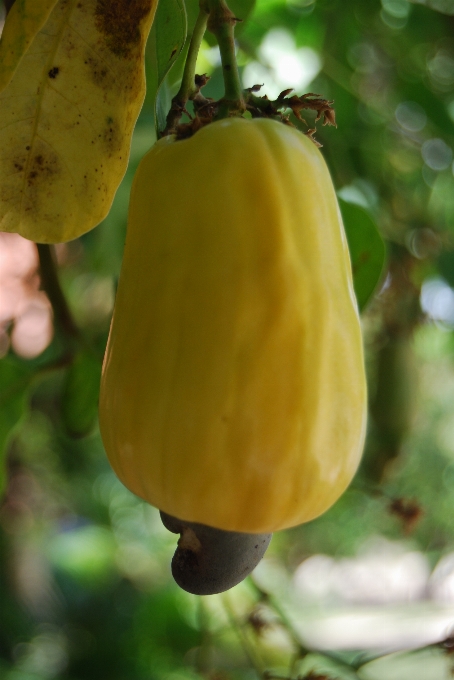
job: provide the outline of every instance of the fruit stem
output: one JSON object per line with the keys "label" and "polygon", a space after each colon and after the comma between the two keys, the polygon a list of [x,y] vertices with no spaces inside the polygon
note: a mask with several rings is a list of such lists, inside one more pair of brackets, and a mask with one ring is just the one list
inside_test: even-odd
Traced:
{"label": "fruit stem", "polygon": [[208,17],[208,12],[201,6],[191,38],[180,87],[176,95],[173,97],[171,107],[166,120],[166,127],[163,134],[175,128],[185,110],[186,104],[197,91],[195,80],[195,71],[196,63],[201,43],[207,27]]}
{"label": "fruit stem", "polygon": [[215,35],[219,45],[225,89],[224,97],[220,104],[217,118],[224,118],[232,113],[236,114],[244,112],[246,108],[237,65],[235,52],[234,29],[236,24],[239,20],[230,10],[225,0],[201,0],[200,4],[209,14],[207,29]]}

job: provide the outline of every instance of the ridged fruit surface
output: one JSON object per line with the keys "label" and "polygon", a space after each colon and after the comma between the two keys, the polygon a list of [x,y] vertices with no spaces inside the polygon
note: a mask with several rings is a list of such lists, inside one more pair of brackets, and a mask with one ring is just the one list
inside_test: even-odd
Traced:
{"label": "ridged fruit surface", "polygon": [[100,428],[109,460],[122,482],[136,494],[170,515],[226,530],[265,533],[303,523],[321,514],[342,494],[355,473],[362,451],[365,426],[366,394],[361,333],[346,242],[332,182],[321,153],[310,140],[296,130],[275,121],[232,118],[210,124],[185,141],[162,138],[142,160],[133,183],[124,258],[103,371],[100,401]]}

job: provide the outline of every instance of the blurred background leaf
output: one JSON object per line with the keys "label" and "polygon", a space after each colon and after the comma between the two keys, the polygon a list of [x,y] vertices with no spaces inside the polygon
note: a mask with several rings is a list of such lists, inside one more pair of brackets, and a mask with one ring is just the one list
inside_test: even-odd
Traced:
{"label": "blurred background leaf", "polygon": [[84,436],[88,434],[95,424],[97,417],[99,393],[99,387],[101,375],[101,359],[89,351],[79,351],[74,358],[67,372],[63,388],[62,399],[62,420],[69,433],[74,436]]}
{"label": "blurred background leaf", "polygon": [[13,356],[0,360],[0,478],[0,496],[3,492],[5,487],[5,461],[4,457],[6,448],[9,440],[15,428],[26,413],[27,403],[27,393],[33,373],[24,363],[14,359]]}

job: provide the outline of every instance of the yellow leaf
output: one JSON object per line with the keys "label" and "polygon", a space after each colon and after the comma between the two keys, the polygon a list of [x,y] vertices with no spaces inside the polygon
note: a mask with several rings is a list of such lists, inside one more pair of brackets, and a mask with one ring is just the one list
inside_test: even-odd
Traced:
{"label": "yellow leaf", "polygon": [[20,61],[38,32],[43,26],[47,20],[51,11],[56,4],[58,0],[16,0],[7,17],[0,41],[0,92],[8,85]]}
{"label": "yellow leaf", "polygon": [[107,214],[128,162],[131,136],[145,93],[144,52],[146,40],[155,14],[157,0],[59,0],[45,24],[32,41],[9,84],[0,94],[0,230],[18,233],[34,241],[52,243],[74,239],[97,225]]}

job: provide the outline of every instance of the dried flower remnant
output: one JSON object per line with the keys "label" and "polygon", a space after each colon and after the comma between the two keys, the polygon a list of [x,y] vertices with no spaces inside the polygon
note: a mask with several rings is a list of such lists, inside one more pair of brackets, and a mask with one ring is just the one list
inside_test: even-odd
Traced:
{"label": "dried flower remnant", "polygon": [[396,515],[403,523],[405,533],[410,533],[421,518],[423,514],[423,510],[418,502],[402,498],[396,498],[391,503],[389,507],[390,513]]}
{"label": "dried flower remnant", "polygon": [[[263,85],[256,84],[251,87],[245,89],[243,93],[246,109],[253,118],[271,118],[291,127],[295,127],[286,111],[291,111],[297,120],[307,127],[307,131],[301,131],[318,147],[323,146],[315,138],[316,124],[323,116],[323,126],[327,125],[337,127],[333,100],[326,100],[319,95],[311,92],[304,94],[300,97],[296,94],[289,96],[294,88],[288,88],[282,91],[274,102],[266,96],[257,96]],[[177,139],[182,140],[190,137],[202,128],[216,120],[223,100],[216,101],[203,95],[201,90],[207,84],[209,77],[205,74],[201,75],[195,74],[195,86],[189,97],[194,107],[194,116],[189,113],[185,105],[187,100],[180,100],[178,95],[173,99],[171,109],[167,117],[167,126],[161,135],[175,134]],[[301,115],[301,110],[310,110],[316,112],[314,127],[310,128],[307,122]],[[180,123],[183,113],[189,118],[189,123]]]}

